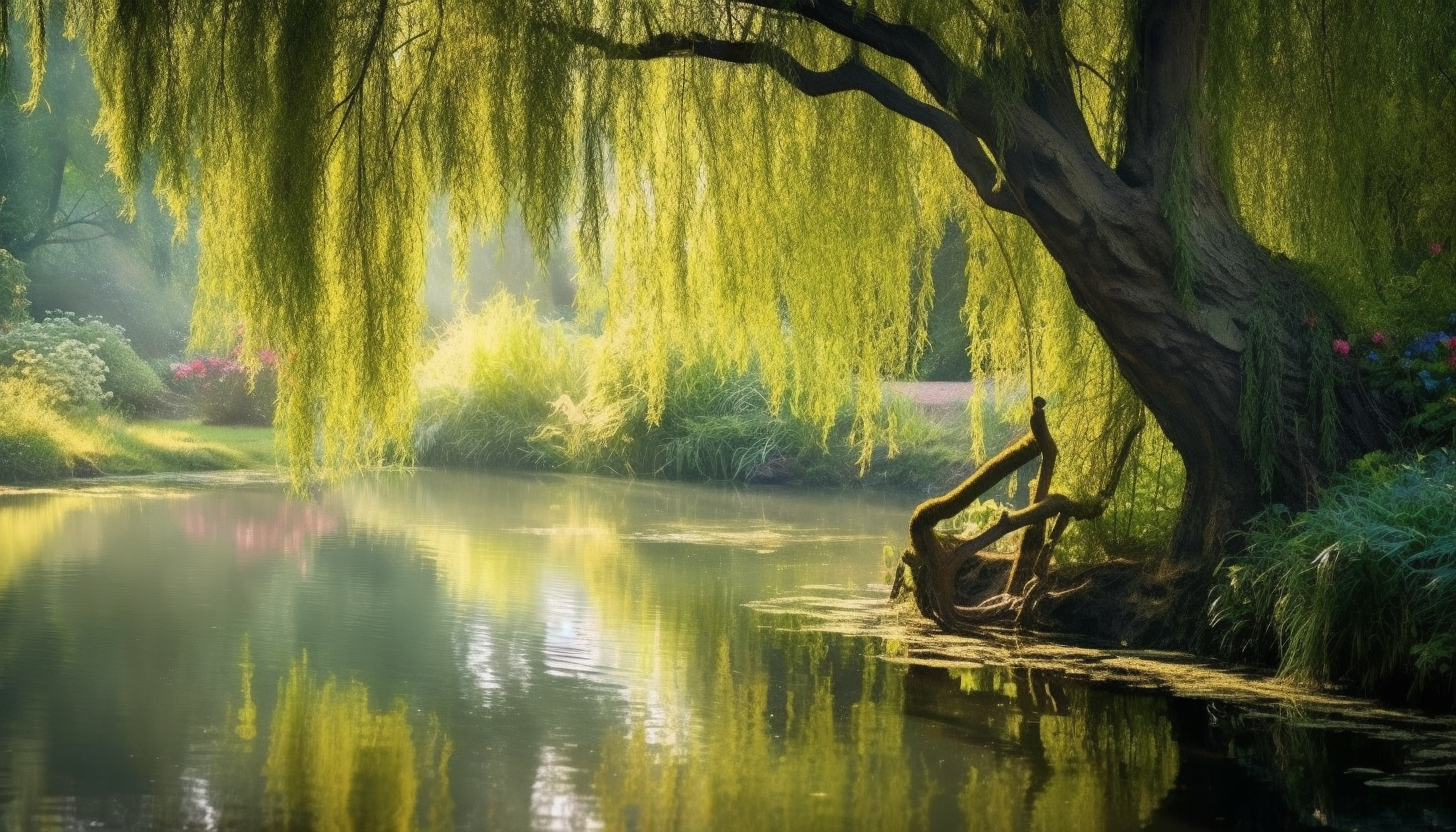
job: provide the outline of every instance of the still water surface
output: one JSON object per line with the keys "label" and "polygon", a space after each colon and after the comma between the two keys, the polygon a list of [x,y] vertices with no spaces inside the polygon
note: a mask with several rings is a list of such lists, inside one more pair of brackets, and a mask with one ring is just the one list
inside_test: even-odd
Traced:
{"label": "still water surface", "polygon": [[909,505],[890,498],[550,477],[425,472],[357,481],[304,500],[267,481],[145,482],[0,497],[0,812],[6,829],[972,830],[1449,829],[1456,825],[1456,730],[1389,724],[1374,733],[1302,714],[1103,687],[1017,666],[931,667],[902,663],[907,648],[897,640],[828,633],[746,605],[804,593],[868,599],[883,575],[883,546],[900,544]]}

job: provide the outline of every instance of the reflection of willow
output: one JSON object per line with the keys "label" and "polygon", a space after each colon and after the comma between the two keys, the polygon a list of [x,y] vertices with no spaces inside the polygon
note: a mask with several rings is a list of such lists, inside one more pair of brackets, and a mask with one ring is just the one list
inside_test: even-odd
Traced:
{"label": "reflection of willow", "polygon": [[[0,590],[6,588],[42,553],[64,526],[67,518],[79,509],[86,508],[96,511],[116,506],[120,501],[110,501],[74,494],[10,497],[0,507]],[[82,547],[72,545],[61,548],[57,554],[72,552]],[[101,527],[93,523],[92,529]],[[95,539],[99,542],[99,533]]]}
{"label": "reflection of willow", "polygon": [[[368,482],[352,483],[345,492],[350,525],[401,538],[431,563],[441,581],[456,599],[478,605],[501,618],[584,616],[578,631],[612,655],[615,668],[663,696],[682,689],[683,657],[697,652],[693,642],[711,613],[702,602],[680,612],[692,619],[690,623],[662,615],[660,582],[672,579],[664,571],[645,568],[631,544],[620,535],[613,512],[623,510],[580,484],[569,487],[521,481],[521,488],[495,493],[492,517],[508,518],[514,528],[504,529],[489,524],[461,525],[460,518],[478,517],[481,511],[475,491],[421,489],[410,499],[400,499],[399,493]],[[587,603],[583,610],[552,595],[579,589]]]}
{"label": "reflection of willow", "polygon": [[[608,740],[595,781],[601,814],[607,829],[846,829],[891,830],[938,828],[1087,832],[1142,827],[1172,787],[1178,773],[1178,751],[1162,700],[1095,691],[1026,672],[987,668],[952,672],[911,671],[877,660],[875,645],[866,645],[859,684],[846,684],[827,636],[794,632],[779,636],[788,641],[784,700],[773,694],[772,673],[748,651],[720,645],[710,693],[704,700],[689,750],[661,741],[644,713],[635,717],[626,736]],[[935,785],[924,781],[932,769],[964,778],[954,807],[936,801]],[[949,723],[949,733],[925,735],[926,723]]]}
{"label": "reflection of willow", "polygon": [[605,828],[649,831],[663,829],[881,829],[928,828],[928,796],[912,789],[910,759],[902,743],[904,722],[900,669],[876,660],[871,645],[861,657],[863,671],[852,702],[843,701],[844,674],[837,680],[825,635],[797,633],[789,635],[787,694],[771,695],[770,673],[746,651],[731,650],[726,640],[719,644],[710,689],[701,706],[702,722],[692,736],[696,751],[658,742],[645,714],[634,718],[627,736],[607,739],[595,782]]}
{"label": "reflection of willow", "polygon": [[1015,700],[1014,718],[986,726],[1006,743],[994,758],[972,762],[959,800],[969,830],[1031,829],[1052,832],[1083,832],[1142,827],[1174,784],[1178,771],[1178,751],[1162,699],[1099,691],[1080,685],[1065,685],[1034,671],[981,668],[952,671],[962,696]]}
{"label": "reflection of willow", "polygon": [[[453,806],[449,792],[448,766],[453,747],[433,715],[428,717],[418,738],[408,717],[409,709],[401,698],[386,712],[371,709],[367,687],[357,681],[342,683],[331,677],[321,683],[310,671],[306,652],[280,681],[263,765],[266,824],[271,829],[352,830],[437,830],[450,828]],[[231,719],[232,745],[246,755],[256,734],[250,684],[252,669],[245,642],[242,666],[244,702]]]}

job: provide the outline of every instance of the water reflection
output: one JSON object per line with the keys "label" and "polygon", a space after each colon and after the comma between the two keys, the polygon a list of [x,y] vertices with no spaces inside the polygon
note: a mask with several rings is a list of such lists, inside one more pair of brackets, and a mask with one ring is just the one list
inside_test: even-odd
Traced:
{"label": "water reflection", "polygon": [[[973,758],[959,802],[971,829],[1020,829],[1077,832],[1143,828],[1178,779],[1179,754],[1163,699],[1094,690],[1033,671],[1014,671],[1003,668],[976,668],[950,671],[962,697],[972,702],[989,698],[993,703],[978,703],[977,711],[1007,713],[1006,719],[985,721],[987,746],[998,751],[994,759]],[[996,707],[994,700],[1016,704],[1015,708]]]}
{"label": "water reflection", "polygon": [[432,714],[417,728],[411,725],[409,708],[403,699],[397,699],[388,710],[376,711],[371,706],[368,688],[358,681],[341,682],[331,676],[322,682],[310,671],[305,653],[280,682],[264,766],[264,800],[270,828],[337,830],[437,830],[451,828],[452,809],[449,787],[449,763],[453,748]]}
{"label": "water reflection", "polygon": [[[907,648],[877,638],[795,630],[797,621],[744,606],[828,583],[860,589],[881,575],[880,546],[903,535],[904,506],[862,498],[561,478],[426,474],[359,481],[304,502],[262,485],[129,497],[65,494],[0,500],[0,808],[8,828],[235,829],[1068,829],[1294,828],[1312,822],[1347,828],[1450,819],[1454,780],[1439,739],[1356,739],[1296,720],[1211,711],[1204,702],[1102,689],[1051,674],[989,666],[955,670],[904,665]],[[1364,766],[1439,784],[1418,794],[1364,787]]]}
{"label": "water reflection", "polygon": [[186,501],[178,513],[178,519],[188,540],[201,544],[219,544],[232,547],[241,562],[271,557],[297,558],[310,551],[317,538],[337,532],[339,526],[338,513],[327,505],[301,500],[279,500],[276,495],[240,493],[225,502]]}
{"label": "water reflection", "polygon": [[[872,830],[925,829],[931,827],[929,794],[906,745],[900,670],[820,634],[779,635],[777,648],[761,653],[721,640],[713,654],[713,668],[699,702],[699,718],[691,749],[658,740],[645,714],[635,712],[626,731],[607,738],[594,782],[606,828],[637,830],[688,829],[861,829]],[[779,665],[771,671],[764,659]]]}

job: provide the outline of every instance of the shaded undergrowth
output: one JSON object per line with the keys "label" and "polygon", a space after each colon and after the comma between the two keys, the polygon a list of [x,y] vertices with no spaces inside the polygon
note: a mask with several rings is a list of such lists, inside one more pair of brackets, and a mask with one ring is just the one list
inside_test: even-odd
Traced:
{"label": "shaded undergrowth", "polygon": [[1213,622],[1228,656],[1247,660],[1276,661],[1283,673],[1314,683],[1343,683],[1362,693],[1412,699],[1448,707],[1456,703],[1456,461],[1448,450],[1402,461],[1375,454],[1359,462],[1331,483],[1314,509],[1297,515],[1278,505],[1263,513],[1250,529],[1246,551],[1222,565],[1214,591]]}

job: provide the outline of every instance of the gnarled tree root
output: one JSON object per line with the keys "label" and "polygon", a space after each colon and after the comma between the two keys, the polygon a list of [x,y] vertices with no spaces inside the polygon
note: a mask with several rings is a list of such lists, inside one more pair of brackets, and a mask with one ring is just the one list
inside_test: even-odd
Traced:
{"label": "gnarled tree root", "polygon": [[[1093,497],[1082,501],[1050,491],[1058,452],[1045,422],[1045,400],[1038,396],[1034,398],[1029,430],[946,494],[926,501],[913,511],[909,527],[911,548],[904,552],[893,592],[897,596],[906,586],[906,572],[920,612],[948,631],[963,631],[990,624],[1019,626],[1029,622],[1025,615],[1048,601],[1063,606],[1071,595],[1092,590],[1091,578],[1078,585],[1047,579],[1053,551],[1071,520],[1090,520],[1105,512],[1142,424],[1128,434],[1114,459],[1106,485]],[[1021,509],[1003,512],[996,521],[969,538],[940,535],[935,526],[957,515],[1018,468],[1039,456],[1041,464],[1030,504]],[[1018,530],[1024,530],[1017,554],[1011,559],[986,554],[988,547]],[[962,603],[961,598],[978,599],[974,604]]]}

